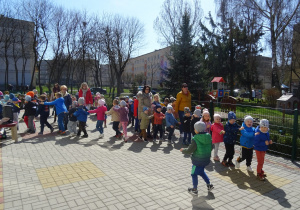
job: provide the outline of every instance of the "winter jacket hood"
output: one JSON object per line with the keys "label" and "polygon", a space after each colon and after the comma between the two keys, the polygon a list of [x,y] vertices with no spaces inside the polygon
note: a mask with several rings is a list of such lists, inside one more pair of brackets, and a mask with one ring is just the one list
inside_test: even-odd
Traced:
{"label": "winter jacket hood", "polygon": [[242,130],[241,129],[240,145],[247,148],[253,148],[253,144],[255,132],[255,128],[251,127],[247,127],[245,123],[243,123],[242,126],[243,127],[245,128]]}

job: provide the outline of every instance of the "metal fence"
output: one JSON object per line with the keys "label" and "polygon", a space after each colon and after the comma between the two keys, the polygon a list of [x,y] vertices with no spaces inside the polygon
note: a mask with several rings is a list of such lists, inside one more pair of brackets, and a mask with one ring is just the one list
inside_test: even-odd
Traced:
{"label": "metal fence", "polygon": [[[290,109],[283,109],[267,107],[256,106],[237,104],[231,104],[218,102],[198,101],[194,101],[194,105],[196,103],[208,108],[212,118],[214,113],[218,113],[221,115],[223,124],[225,125],[227,121],[227,115],[229,111],[235,111],[237,118],[237,123],[241,125],[246,115],[251,115],[254,119],[254,126],[256,127],[261,119],[265,119],[269,120],[270,124],[270,131],[269,131],[271,140],[273,140],[273,144],[269,146],[268,152],[291,158],[292,161],[296,160],[300,160],[300,125],[298,119],[298,115],[299,113],[297,109],[294,110]],[[239,136],[237,141],[239,145]]]}

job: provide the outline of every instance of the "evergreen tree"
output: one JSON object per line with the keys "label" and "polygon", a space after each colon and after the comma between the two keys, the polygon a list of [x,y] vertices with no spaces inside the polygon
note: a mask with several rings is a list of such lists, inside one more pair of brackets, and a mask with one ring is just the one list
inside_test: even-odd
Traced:
{"label": "evergreen tree", "polygon": [[201,70],[200,61],[198,57],[199,52],[197,47],[193,44],[192,27],[189,14],[186,11],[182,17],[182,23],[180,27],[179,33],[177,36],[175,44],[171,48],[171,54],[168,58],[170,62],[170,68],[168,69],[167,80],[165,81],[165,85],[168,89],[168,94],[176,95],[182,83],[187,83],[189,87],[190,93],[196,94],[197,90],[201,89],[205,86],[201,87],[202,86],[200,78],[205,76],[201,74]]}

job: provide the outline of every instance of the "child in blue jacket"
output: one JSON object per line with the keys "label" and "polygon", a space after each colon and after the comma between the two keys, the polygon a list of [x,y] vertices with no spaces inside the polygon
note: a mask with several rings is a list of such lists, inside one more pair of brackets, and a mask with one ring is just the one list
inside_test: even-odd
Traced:
{"label": "child in blue jacket", "polygon": [[266,176],[262,168],[263,168],[264,161],[266,152],[269,144],[272,144],[272,140],[270,140],[269,129],[269,121],[265,119],[262,119],[257,127],[255,131],[254,144],[254,151],[255,149],[258,164],[257,165],[257,176],[259,180],[264,181]]}
{"label": "child in blue jacket", "polygon": [[78,100],[78,102],[79,106],[77,110],[73,115],[77,117],[77,119],[79,122],[79,129],[77,135],[78,136],[80,136],[81,132],[82,130],[84,134],[82,137],[85,138],[89,137],[88,136],[87,132],[85,128],[86,127],[87,115],[89,115],[86,108],[84,106],[85,101],[84,97],[80,97]]}
{"label": "child in blue jacket", "polygon": [[168,145],[171,145],[171,142],[172,136],[174,132],[176,124],[180,124],[180,122],[178,122],[175,118],[173,114],[173,107],[170,105],[167,106],[167,111],[165,115],[165,117],[167,129],[169,131],[168,138]]}
{"label": "child in blue jacket", "polygon": [[226,151],[222,162],[222,165],[226,167],[235,167],[235,166],[232,161],[235,152],[234,147],[235,143],[237,139],[237,137],[238,131],[243,129],[236,123],[236,115],[234,112],[230,111],[228,114],[228,121],[225,126],[224,128],[225,132],[223,139],[224,141]]}
{"label": "child in blue jacket", "polygon": [[64,98],[63,98],[61,93],[60,92],[56,92],[58,93],[55,93],[56,100],[51,102],[42,102],[39,104],[50,105],[55,105],[56,113],[58,117],[59,134],[64,135],[66,134],[64,125],[63,121],[65,113],[67,113],[67,109],[64,102]]}
{"label": "child in blue jacket", "polygon": [[243,130],[241,130],[240,145],[240,156],[237,158],[236,163],[236,168],[240,168],[240,163],[245,160],[246,160],[247,169],[249,172],[253,172],[251,165],[253,154],[253,144],[255,133],[255,128],[252,127],[253,123],[253,118],[250,116],[246,116],[242,125]]}

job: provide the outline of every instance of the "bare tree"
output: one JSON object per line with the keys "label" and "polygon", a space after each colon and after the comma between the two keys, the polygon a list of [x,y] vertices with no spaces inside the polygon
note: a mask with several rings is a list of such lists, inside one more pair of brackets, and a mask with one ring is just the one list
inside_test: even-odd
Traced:
{"label": "bare tree", "polygon": [[161,37],[159,41],[162,45],[167,46],[174,44],[179,33],[179,29],[182,22],[182,16],[186,11],[189,15],[191,20],[192,32],[192,36],[196,38],[199,37],[201,29],[200,24],[202,16],[202,11],[201,6],[199,0],[193,0],[193,3],[188,3],[191,1],[181,0],[165,0],[162,6],[159,17],[156,18],[154,22],[154,28]]}
{"label": "bare tree", "polygon": [[138,19],[134,18],[126,18],[119,15],[110,16],[106,15],[103,20],[103,28],[104,32],[103,39],[105,47],[104,51],[109,61],[110,66],[115,73],[116,78],[117,82],[117,95],[120,95],[122,88],[122,75],[128,62],[132,55],[141,45],[142,38],[144,34],[144,28]]}

